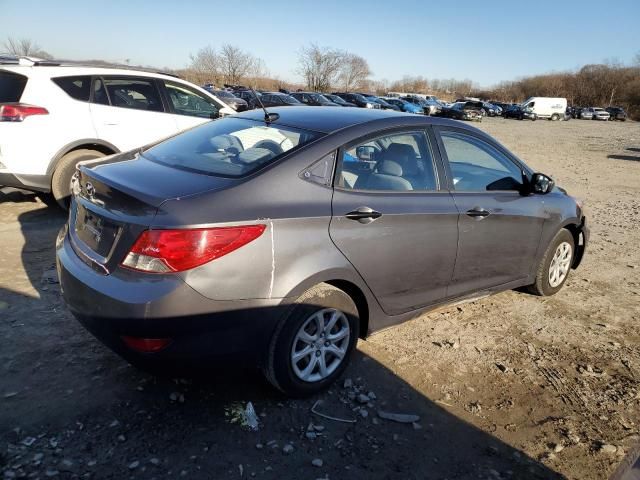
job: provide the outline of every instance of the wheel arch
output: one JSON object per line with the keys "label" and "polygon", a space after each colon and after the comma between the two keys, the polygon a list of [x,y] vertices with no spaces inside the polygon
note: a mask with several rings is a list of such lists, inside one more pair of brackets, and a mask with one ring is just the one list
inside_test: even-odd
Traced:
{"label": "wheel arch", "polygon": [[88,139],[82,139],[70,143],[61,148],[54,156],[51,160],[47,169],[47,175],[51,178],[61,159],[67,154],[77,150],[84,149],[96,150],[106,155],[112,155],[110,154],[120,153],[120,150],[114,145],[103,140],[90,138]]}
{"label": "wheel arch", "polygon": [[342,269],[333,269],[312,276],[297,285],[286,297],[292,299],[300,296],[308,290],[319,284],[324,283],[328,284],[345,292],[353,301],[357,308],[360,321],[360,338],[366,338],[369,332],[369,328],[375,326],[374,320],[380,316],[381,312],[372,293],[367,288],[364,282],[360,283],[358,278],[353,272],[345,271]]}
{"label": "wheel arch", "polygon": [[571,234],[574,241],[575,253],[571,268],[576,269],[580,264],[584,255],[585,250],[586,246],[586,240],[583,236],[583,225],[572,222],[569,222],[562,226],[562,228],[568,230]]}
{"label": "wheel arch", "polygon": [[354,302],[358,311],[359,319],[359,337],[363,339],[368,336],[369,320],[369,307],[366,296],[358,286],[346,280],[330,280],[325,282],[324,282],[337,288],[345,292]]}

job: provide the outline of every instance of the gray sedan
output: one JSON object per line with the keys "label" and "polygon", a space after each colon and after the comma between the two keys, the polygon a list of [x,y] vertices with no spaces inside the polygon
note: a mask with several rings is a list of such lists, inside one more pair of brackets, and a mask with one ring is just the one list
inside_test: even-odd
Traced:
{"label": "gray sedan", "polygon": [[274,386],[291,396],[309,395],[329,386],[345,369],[358,339],[435,307],[523,286],[536,295],[554,295],[581,261],[589,237],[582,206],[544,174],[535,172],[490,136],[457,121],[370,109],[288,107],[246,112],[202,125],[153,146],[83,164],[74,177],[69,224],[58,235],[57,262],[64,297],[72,313],[99,339],[133,363],[154,370],[168,366],[205,366],[229,357],[260,367]]}

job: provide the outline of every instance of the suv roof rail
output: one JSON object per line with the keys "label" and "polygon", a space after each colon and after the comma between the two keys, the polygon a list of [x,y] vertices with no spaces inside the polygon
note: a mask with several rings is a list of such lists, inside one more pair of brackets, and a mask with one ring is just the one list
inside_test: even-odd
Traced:
{"label": "suv roof rail", "polygon": [[126,70],[133,70],[160,74],[170,76],[176,78],[181,78],[176,74],[148,67],[139,67],[111,62],[99,61],[85,61],[63,60],[42,59],[34,57],[23,56],[19,56],[8,54],[0,54],[0,64],[31,66],[70,66],[81,67],[104,68],[112,68]]}

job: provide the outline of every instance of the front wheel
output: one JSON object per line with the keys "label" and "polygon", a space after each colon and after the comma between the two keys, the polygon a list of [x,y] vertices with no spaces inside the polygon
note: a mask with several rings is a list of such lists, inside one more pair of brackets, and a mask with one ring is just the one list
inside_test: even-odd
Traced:
{"label": "front wheel", "polygon": [[356,344],[359,334],[359,320],[357,308],[352,299],[344,291],[327,284],[319,284],[306,292],[296,300],[287,316],[279,324],[271,341],[264,372],[269,382],[288,396],[297,397],[305,397],[326,389],[340,376],[347,366]]}
{"label": "front wheel", "polygon": [[527,287],[531,293],[542,296],[549,296],[558,292],[562,287],[568,277],[575,254],[575,243],[572,235],[567,229],[562,229],[556,235],[549,245],[537,269],[536,274],[535,282]]}
{"label": "front wheel", "polygon": [[551,116],[551,120],[554,121],[558,121],[560,117],[559,116],[558,114],[554,114]]}

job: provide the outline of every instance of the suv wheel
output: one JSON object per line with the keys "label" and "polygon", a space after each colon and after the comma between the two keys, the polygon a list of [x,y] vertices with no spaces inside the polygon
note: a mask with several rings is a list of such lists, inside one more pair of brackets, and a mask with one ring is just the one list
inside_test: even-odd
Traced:
{"label": "suv wheel", "polygon": [[319,284],[306,292],[296,300],[286,318],[281,321],[272,339],[264,372],[270,383],[289,396],[300,397],[314,394],[330,386],[333,381],[340,376],[347,366],[356,344],[359,333],[359,319],[357,309],[353,301],[345,292],[327,284]]}
{"label": "suv wheel", "polygon": [[544,257],[537,268],[535,282],[527,288],[532,293],[542,296],[549,296],[558,292],[562,287],[568,277],[575,254],[575,243],[572,235],[567,229],[562,229],[556,235],[545,252]]}
{"label": "suv wheel", "polygon": [[68,209],[70,203],[71,187],[71,180],[77,165],[80,161],[98,158],[105,155],[97,150],[85,149],[79,149],[66,154],[59,161],[52,177],[52,185],[51,190],[54,197],[59,206],[64,209]]}

